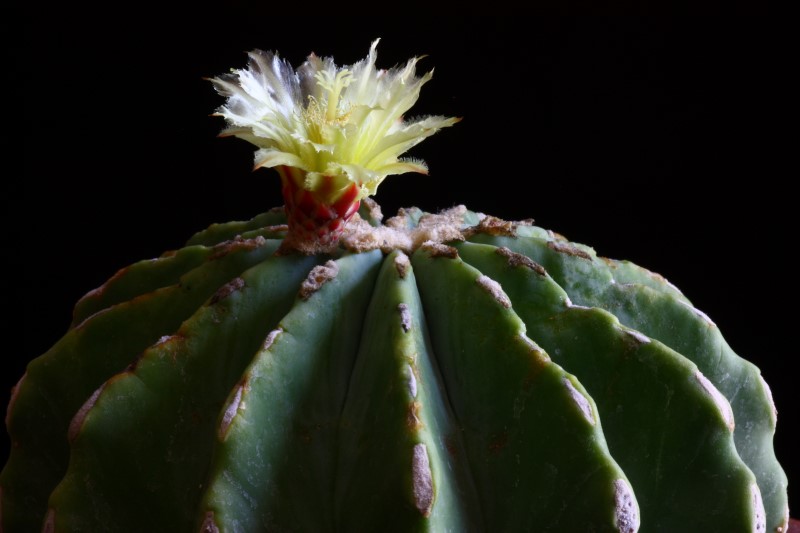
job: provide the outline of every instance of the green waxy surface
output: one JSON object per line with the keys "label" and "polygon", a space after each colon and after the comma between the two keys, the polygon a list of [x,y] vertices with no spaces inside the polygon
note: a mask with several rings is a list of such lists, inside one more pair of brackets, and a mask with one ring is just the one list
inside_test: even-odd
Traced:
{"label": "green waxy surface", "polygon": [[732,421],[726,418],[727,402],[704,387],[695,365],[663,344],[621,326],[615,317],[600,309],[573,305],[563,290],[548,276],[528,266],[509,264],[509,257],[498,252],[496,247],[467,243],[457,246],[463,259],[499,282],[509,293],[515,309],[527,324],[529,335],[550,353],[554,359],[581,379],[597,404],[611,452],[628,475],[641,505],[643,531],[750,531],[758,521],[759,506],[752,501],[755,478],[737,454],[732,437]]}
{"label": "green waxy surface", "polygon": [[757,478],[767,515],[767,528],[771,531],[785,526],[788,512],[787,478],[774,453],[772,443],[776,421],[775,410],[770,393],[757,367],[737,355],[729,346],[718,329],[708,317],[693,307],[683,295],[662,278],[630,263],[599,259],[592,253],[589,258],[554,249],[552,244],[538,238],[514,238],[479,235],[473,240],[507,247],[539,262],[576,304],[603,308],[615,315],[621,323],[663,343],[691,360],[699,369],[730,402],[735,420],[734,439],[738,453]]}
{"label": "green waxy surface", "polygon": [[569,242],[562,237],[551,234],[541,228],[520,226],[517,230],[518,237],[508,236],[497,236],[479,233],[468,239],[473,242],[505,247],[529,257],[543,265],[556,282],[560,284],[575,302],[579,303],[586,299],[585,305],[592,305],[588,300],[596,300],[613,284],[635,284],[647,286],[654,290],[668,294],[688,303],[688,299],[676,288],[661,276],[628,261],[619,261],[598,257],[593,249],[582,244]]}
{"label": "green waxy surface", "polygon": [[[735,355],[713,323],[662,277],[632,263],[599,258],[592,249],[527,222],[510,223],[457,207],[438,219],[411,207],[390,225],[410,229],[448,219],[461,226],[469,243],[424,245],[409,258],[401,252],[346,252],[314,257],[274,254],[287,230],[282,208],[245,221],[214,225],[192,237],[187,247],[125,268],[78,303],[72,328],[53,348],[30,365],[13,398],[7,419],[13,451],[0,476],[0,531],[77,530],[100,531],[636,531],[641,517],[641,531],[773,531],[787,524],[786,478],[771,448],[776,412],[757,368]],[[380,225],[378,211],[361,210],[372,226]]]}
{"label": "green waxy surface", "polygon": [[485,531],[573,531],[580,530],[613,531],[619,529],[632,532],[638,524],[638,513],[632,493],[627,501],[615,501],[615,486],[628,487],[625,475],[608,452],[595,406],[578,381],[563,370],[526,337],[523,321],[480,284],[481,273],[458,259],[431,256],[428,252],[419,250],[412,259],[431,333],[432,342],[455,417],[461,427],[471,473],[478,490]]}
{"label": "green waxy surface", "polygon": [[153,291],[157,289],[178,283],[182,275],[204,263],[212,253],[212,248],[201,246],[190,246],[155,259],[140,261],[120,270],[100,287],[86,294],[75,305],[71,327],[76,326],[93,314],[114,305]]}
{"label": "green waxy surface", "polygon": [[670,296],[640,285],[614,285],[604,296],[602,305],[618,317],[621,322],[663,342],[692,360],[730,402],[736,423],[734,437],[739,455],[756,475],[767,515],[767,527],[770,532],[785,524],[788,506],[787,491],[787,478],[775,456],[772,444],[776,421],[776,415],[770,392],[761,378],[758,368],[736,355],[721,335],[720,331],[708,317],[690,305],[681,303]]}
{"label": "green waxy surface", "polygon": [[248,232],[255,231],[274,226],[286,224],[286,220],[285,213],[283,208],[274,208],[269,211],[258,215],[247,221],[236,221],[221,223],[216,223],[203,230],[196,233],[187,241],[186,246],[199,245],[212,246],[228,240],[234,239],[238,236],[243,235]]}
{"label": "green waxy surface", "polygon": [[652,272],[629,261],[622,261],[610,259],[599,258],[605,262],[611,272],[616,284],[621,285],[628,285],[645,286],[656,291],[670,296],[687,304],[692,304],[682,292],[671,284],[662,276]]}
{"label": "green waxy surface", "polygon": [[365,254],[348,255],[338,260],[338,274],[307,299],[297,301],[289,314],[269,328],[278,328],[265,348],[257,354],[226,404],[233,406],[228,419],[213,439],[219,441],[201,507],[203,520],[211,520],[222,531],[334,531],[334,495],[338,425],[363,324],[363,319],[380,262],[380,251]]}
{"label": "green waxy surface", "polygon": [[[290,307],[303,277],[320,258],[312,257],[285,257],[263,262],[236,277],[206,305],[202,307],[173,334],[146,350],[135,366],[111,378],[91,404],[77,430],[72,444],[68,472],[49,499],[56,528],[66,530],[110,531],[186,531],[192,523],[212,451],[216,418],[226,396],[266,336]],[[137,439],[125,431],[126,427],[137,427]]]}
{"label": "green waxy surface", "polygon": [[[483,520],[458,426],[451,411],[432,348],[413,270],[404,253],[395,251],[384,261],[365,320],[364,331],[342,416],[339,444],[338,478],[335,492],[338,531],[386,531],[388,517],[392,517],[393,531],[465,532],[482,530]],[[427,492],[426,479],[433,485]]]}
{"label": "green waxy surface", "polygon": [[69,453],[67,431],[71,420],[83,403],[108,378],[136,360],[140,353],[164,335],[171,334],[220,286],[249,266],[258,263],[273,253],[278,242],[241,242],[228,249],[226,253],[184,275],[179,284],[147,293],[99,312],[72,329],[47,352],[29,364],[24,379],[18,386],[7,416],[7,425],[12,444],[11,455],[0,476],[2,491],[2,520],[21,530],[39,530],[47,507],[47,498],[66,470]]}

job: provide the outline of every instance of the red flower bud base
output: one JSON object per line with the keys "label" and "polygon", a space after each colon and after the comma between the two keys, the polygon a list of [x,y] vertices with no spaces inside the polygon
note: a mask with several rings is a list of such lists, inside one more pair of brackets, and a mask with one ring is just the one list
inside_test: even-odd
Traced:
{"label": "red flower bud base", "polygon": [[[278,168],[282,183],[282,192],[284,199],[288,225],[288,233],[281,246],[281,253],[293,251],[309,254],[329,252],[336,248],[346,224],[359,208],[360,204],[358,197],[359,189],[355,183],[350,183],[343,192],[334,190],[332,177],[324,175],[322,184],[313,191],[304,190],[300,184],[304,183],[305,174],[303,170],[284,166]],[[331,203],[331,198],[337,198]]]}

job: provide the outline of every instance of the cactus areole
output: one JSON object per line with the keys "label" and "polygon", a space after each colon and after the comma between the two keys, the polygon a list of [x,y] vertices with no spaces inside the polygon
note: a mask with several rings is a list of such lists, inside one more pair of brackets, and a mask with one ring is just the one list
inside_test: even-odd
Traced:
{"label": "cactus areole", "polygon": [[317,532],[426,531],[483,532],[547,531],[780,532],[788,529],[787,479],[772,449],[777,412],[759,369],[733,352],[714,323],[664,278],[632,263],[599,257],[594,250],[525,221],[510,222],[459,206],[436,214],[408,207],[386,221],[371,196],[386,175],[427,170],[423,162],[399,157],[422,140],[459,119],[442,117],[403,119],[432,73],[416,76],[416,59],[390,70],[375,69],[377,40],[364,60],[344,68],[312,55],[296,70],[274,53],[251,52],[248,67],[209,80],[227,100],[217,111],[229,124],[223,132],[256,144],[255,166],[276,168],[286,204],[245,221],[215,224],[191,237],[183,247],[123,269],[76,304],[71,328],[49,351],[31,362],[13,391],[6,420],[13,448],[0,477],[0,532],[35,531],[284,531]]}

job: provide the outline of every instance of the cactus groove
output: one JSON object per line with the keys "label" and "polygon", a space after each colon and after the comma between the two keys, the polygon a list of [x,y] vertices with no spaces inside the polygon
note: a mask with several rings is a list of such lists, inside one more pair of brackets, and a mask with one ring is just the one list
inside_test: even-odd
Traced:
{"label": "cactus groove", "polygon": [[[528,223],[510,223],[462,209],[459,241],[428,242],[414,249],[348,249],[312,256],[277,253],[286,230],[284,212],[275,209],[247,221],[216,224],[192,236],[183,248],[125,268],[77,303],[71,328],[48,352],[31,362],[13,393],[6,420],[13,448],[0,477],[0,531],[340,531],[664,531],[785,531],[788,520],[787,479],[772,449],[776,410],[758,369],[732,351],[713,322],[662,277],[629,262],[599,258],[592,249]],[[385,225],[410,230],[426,222],[426,214],[412,207]],[[371,225],[383,224],[365,205],[360,213]]]}

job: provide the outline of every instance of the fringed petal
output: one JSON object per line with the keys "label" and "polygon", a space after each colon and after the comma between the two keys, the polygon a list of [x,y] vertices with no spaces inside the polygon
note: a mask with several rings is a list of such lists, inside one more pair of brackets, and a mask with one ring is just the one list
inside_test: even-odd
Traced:
{"label": "fringed petal", "polygon": [[275,53],[257,50],[250,53],[247,68],[211,79],[216,90],[228,100],[216,111],[230,126],[220,134],[239,137],[257,146],[256,167],[292,166],[308,172],[304,185],[314,190],[324,182],[338,190],[356,182],[362,195],[373,194],[378,184],[388,175],[409,172],[428,172],[423,161],[398,159],[403,153],[440,129],[454,124],[459,119],[433,116],[407,122],[402,117],[417,101],[421,87],[431,79],[432,71],[417,77],[416,69],[419,58],[412,58],[403,66],[384,70],[376,69],[378,39],[371,43],[367,57],[349,66],[338,68],[331,57],[321,58],[312,53],[296,71]]}
{"label": "fringed petal", "polygon": [[309,170],[304,167],[302,159],[293,154],[276,150],[274,149],[264,148],[256,151],[254,159],[254,169],[265,167],[271,168],[281,165]]}

